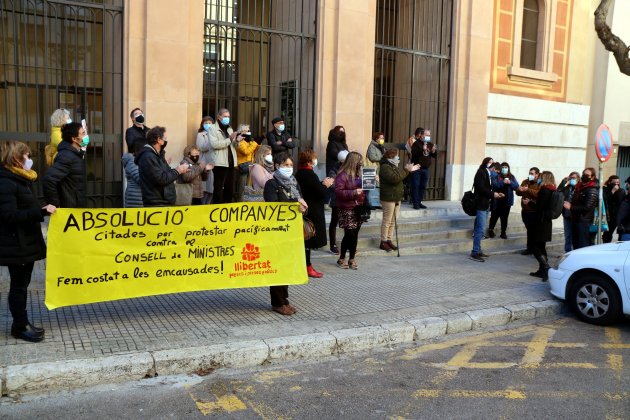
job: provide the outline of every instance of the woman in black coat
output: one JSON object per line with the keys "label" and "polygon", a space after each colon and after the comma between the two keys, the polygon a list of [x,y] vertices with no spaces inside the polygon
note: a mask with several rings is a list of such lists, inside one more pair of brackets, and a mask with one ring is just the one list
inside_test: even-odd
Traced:
{"label": "woman in black coat", "polygon": [[35,261],[46,258],[46,247],[41,230],[40,224],[46,216],[54,213],[57,208],[51,204],[41,208],[31,190],[31,186],[38,176],[31,168],[33,163],[30,157],[30,150],[26,144],[19,142],[11,142],[3,146],[0,161],[0,265],[7,266],[10,274],[10,286],[8,299],[9,307],[13,320],[11,335],[17,338],[32,342],[40,342],[44,337],[44,329],[35,327],[29,322],[26,309],[27,293]]}
{"label": "woman in black coat", "polygon": [[[274,161],[276,168],[272,178],[266,182],[264,189],[264,198],[266,202],[299,202],[299,211],[303,214],[307,211],[308,206],[302,197],[297,181],[293,175],[293,160],[287,153],[283,152],[274,156]],[[288,286],[270,286],[270,291],[272,310],[282,315],[292,315],[297,312],[296,308],[289,304],[288,297]]]}
{"label": "woman in black coat", "polygon": [[556,191],[555,180],[553,173],[548,171],[541,172],[541,187],[535,202],[524,197],[523,204],[535,209],[535,223],[532,238],[532,252],[539,264],[539,269],[535,272],[530,273],[531,276],[540,277],[543,282],[547,281],[549,267],[547,259],[546,243],[552,240],[552,219],[550,218],[551,200],[554,191]]}
{"label": "woman in black coat", "polygon": [[312,266],[310,259],[311,249],[321,248],[327,244],[325,216],[324,207],[326,195],[329,187],[333,184],[334,180],[328,177],[321,181],[312,169],[317,166],[317,157],[314,151],[308,150],[299,153],[299,167],[295,177],[301,190],[302,196],[308,206],[308,212],[305,216],[314,223],[315,231],[315,236],[309,240],[305,242],[307,272],[310,277],[321,278],[323,273],[316,271]]}

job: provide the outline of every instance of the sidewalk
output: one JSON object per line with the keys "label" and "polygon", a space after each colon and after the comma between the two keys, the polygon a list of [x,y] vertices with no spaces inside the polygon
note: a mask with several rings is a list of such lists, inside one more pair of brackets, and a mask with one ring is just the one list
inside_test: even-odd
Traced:
{"label": "sidewalk", "polygon": [[515,254],[493,255],[485,264],[468,260],[466,252],[451,255],[389,256],[358,255],[359,271],[343,270],[335,266],[336,257],[331,255],[314,260],[316,268],[326,274],[323,279],[312,279],[308,285],[289,287],[290,302],[299,309],[293,317],[284,317],[270,311],[268,288],[210,291],[158,296],[47,310],[44,305],[44,261],[37,262],[30,289],[29,314],[35,325],[40,325],[47,330],[44,342],[33,344],[16,340],[9,335],[11,320],[7,305],[9,278],[5,266],[0,272],[0,368],[44,362],[63,362],[68,360],[102,358],[109,356],[206,346],[227,345],[231,343],[328,332],[424,318],[521,303],[549,300],[548,286],[527,274],[538,266],[533,258]]}

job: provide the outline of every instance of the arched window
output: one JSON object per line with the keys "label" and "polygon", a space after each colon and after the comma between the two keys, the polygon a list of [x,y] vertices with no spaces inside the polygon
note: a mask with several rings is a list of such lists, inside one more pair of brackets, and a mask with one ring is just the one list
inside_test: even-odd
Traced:
{"label": "arched window", "polygon": [[520,66],[527,69],[536,70],[537,66],[538,38],[539,36],[539,21],[540,13],[538,0],[524,0],[521,46]]}

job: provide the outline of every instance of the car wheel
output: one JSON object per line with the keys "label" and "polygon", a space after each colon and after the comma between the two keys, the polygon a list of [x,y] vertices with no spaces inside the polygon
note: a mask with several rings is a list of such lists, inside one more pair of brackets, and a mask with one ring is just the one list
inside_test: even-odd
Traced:
{"label": "car wheel", "polygon": [[582,320],[589,323],[600,325],[607,325],[615,322],[618,318],[620,314],[621,304],[621,299],[618,292],[608,279],[603,276],[599,276],[595,274],[590,274],[577,280],[571,289],[569,300],[570,305],[578,317]]}

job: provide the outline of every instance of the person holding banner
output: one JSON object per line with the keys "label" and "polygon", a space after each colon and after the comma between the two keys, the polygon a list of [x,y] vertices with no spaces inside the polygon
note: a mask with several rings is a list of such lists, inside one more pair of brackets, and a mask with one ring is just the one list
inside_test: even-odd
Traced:
{"label": "person holding banner", "polygon": [[11,331],[13,337],[31,342],[38,342],[44,339],[45,330],[34,326],[29,321],[27,311],[27,289],[30,283],[35,261],[46,259],[46,247],[41,230],[40,222],[47,216],[55,213],[57,207],[49,204],[41,208],[32,191],[32,184],[37,178],[37,173],[31,169],[33,162],[30,158],[30,149],[26,144],[19,142],[11,142],[4,145],[0,155],[0,265],[7,266],[10,274],[10,284],[8,302],[13,321]]}
{"label": "person holding banner", "polygon": [[[302,214],[306,213],[308,206],[302,197],[297,181],[293,175],[293,160],[288,154],[283,152],[274,156],[274,161],[276,168],[272,178],[265,184],[264,191],[264,198],[266,202],[299,202],[299,210]],[[270,286],[270,291],[272,310],[282,315],[292,315],[297,312],[296,308],[291,305],[288,300],[288,286]]]}
{"label": "person holding banner", "polygon": [[[344,229],[344,236],[341,244],[340,257],[337,262],[337,266],[343,269],[349,269],[357,270],[358,268],[355,258],[358,241],[358,236],[362,221],[357,216],[355,212],[355,207],[364,203],[365,199],[362,187],[361,173],[363,156],[356,152],[350,152],[347,156],[344,164],[340,167],[339,172],[335,180],[335,191],[339,213],[339,226]],[[349,258],[347,262],[345,260],[346,252],[349,252]]]}
{"label": "person holding banner", "polygon": [[324,277],[322,273],[314,269],[310,261],[311,249],[321,248],[327,244],[325,213],[324,207],[327,190],[334,182],[333,178],[327,177],[321,182],[313,169],[317,164],[317,156],[313,150],[307,150],[299,153],[299,167],[295,177],[297,181],[304,199],[308,206],[309,211],[306,217],[313,222],[315,229],[315,236],[305,242],[307,273],[309,277],[318,278]]}

